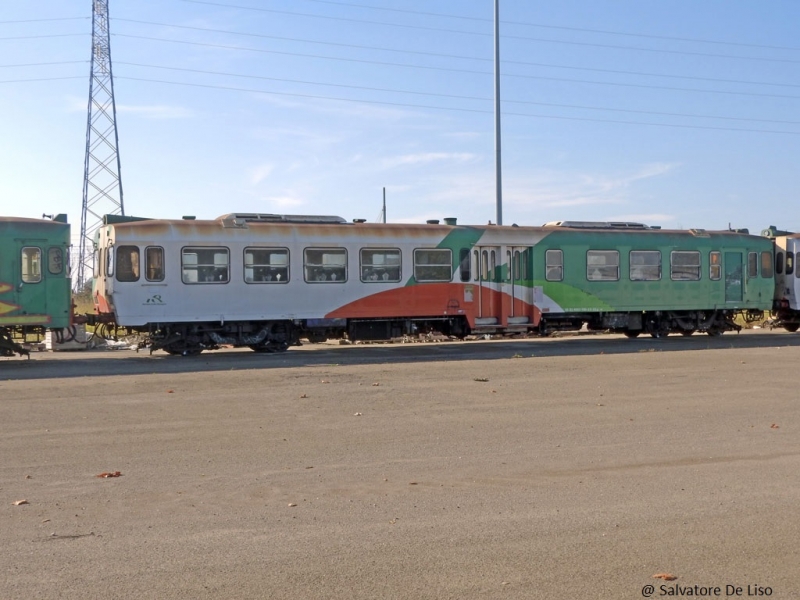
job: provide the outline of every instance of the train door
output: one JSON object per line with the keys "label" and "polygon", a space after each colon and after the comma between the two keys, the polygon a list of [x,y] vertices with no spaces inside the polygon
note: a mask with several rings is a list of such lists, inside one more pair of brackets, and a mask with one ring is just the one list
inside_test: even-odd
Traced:
{"label": "train door", "polygon": [[743,261],[741,252],[725,252],[725,302],[741,302],[743,298]]}
{"label": "train door", "polygon": [[476,327],[489,327],[500,326],[502,322],[502,304],[501,299],[502,271],[500,264],[502,260],[501,247],[497,246],[475,246],[473,252],[474,260],[476,264],[474,277],[478,287],[478,315],[476,319]]}
{"label": "train door", "polygon": [[[20,313],[31,316],[47,314],[47,292],[44,277],[44,264],[46,247],[44,240],[22,239],[18,241],[20,248],[15,267],[14,279],[16,286],[12,293],[12,302],[20,307]],[[32,322],[40,322],[40,319],[32,319]]]}
{"label": "train door", "polygon": [[508,325],[521,325],[533,322],[533,293],[531,269],[531,261],[532,253],[531,248],[522,246],[512,246],[507,251],[507,260],[509,272],[509,282],[511,302],[508,320]]}

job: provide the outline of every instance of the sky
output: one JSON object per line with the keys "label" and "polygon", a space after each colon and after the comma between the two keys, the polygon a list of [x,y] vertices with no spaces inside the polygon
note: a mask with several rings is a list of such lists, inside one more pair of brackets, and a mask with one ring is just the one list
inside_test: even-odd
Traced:
{"label": "sky", "polygon": [[[212,218],[234,212],[336,215],[379,222],[384,188],[388,222],[410,223],[456,216],[461,224],[496,222],[493,0],[110,0],[111,49],[125,214],[157,218]],[[800,232],[800,113],[800,3],[795,0],[664,0],[656,3],[637,0],[500,0],[500,42],[503,224],[538,225],[554,220],[635,221],[667,228],[747,228],[756,233],[770,225]],[[91,58],[92,0],[41,0],[35,3],[2,1],[0,13],[0,215],[30,217],[66,212],[76,234],[81,220]]]}

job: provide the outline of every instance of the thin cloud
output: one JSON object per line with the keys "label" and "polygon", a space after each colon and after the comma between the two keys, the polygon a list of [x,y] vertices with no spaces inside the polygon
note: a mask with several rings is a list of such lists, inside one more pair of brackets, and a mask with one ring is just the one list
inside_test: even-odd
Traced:
{"label": "thin cloud", "polygon": [[264,164],[256,167],[251,170],[250,175],[250,182],[252,185],[256,185],[268,178],[274,169],[274,165],[270,164]]}
{"label": "thin cloud", "polygon": [[438,162],[449,162],[462,163],[474,161],[478,159],[478,155],[470,153],[427,152],[429,153],[422,153],[403,155],[382,160],[382,167],[386,169],[404,166],[418,166],[422,164]]}

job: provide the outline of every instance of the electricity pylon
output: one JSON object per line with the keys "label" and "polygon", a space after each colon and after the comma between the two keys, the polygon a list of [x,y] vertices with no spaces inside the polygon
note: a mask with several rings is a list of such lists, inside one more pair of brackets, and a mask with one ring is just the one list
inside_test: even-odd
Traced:
{"label": "electricity pylon", "polygon": [[124,210],[116,115],[110,46],[109,13],[109,0],[93,0],[92,52],[87,125],[79,256],[77,263],[77,272],[73,280],[74,289],[79,292],[93,273],[93,242],[95,233],[102,224],[103,214],[125,214]]}

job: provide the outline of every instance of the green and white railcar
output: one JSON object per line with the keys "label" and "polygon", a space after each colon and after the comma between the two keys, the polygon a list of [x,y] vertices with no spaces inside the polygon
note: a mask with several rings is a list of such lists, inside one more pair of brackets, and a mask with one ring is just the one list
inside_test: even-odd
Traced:
{"label": "green and white railcar", "polygon": [[0,356],[12,356],[15,352],[21,355],[28,353],[20,343],[33,336],[38,337],[48,329],[60,330],[69,326],[71,313],[71,285],[69,271],[70,228],[65,215],[58,215],[52,220],[0,217]]}
{"label": "green and white railcar", "polygon": [[645,332],[657,337],[673,332],[689,335],[699,330],[714,335],[739,327],[733,321],[738,313],[755,320],[771,309],[774,290],[773,247],[769,240],[737,231],[663,230],[630,223],[557,222],[544,227],[551,231],[533,249],[534,303],[538,310],[539,326],[544,333],[559,329],[576,329],[586,324],[589,329],[618,331],[633,337]]}

